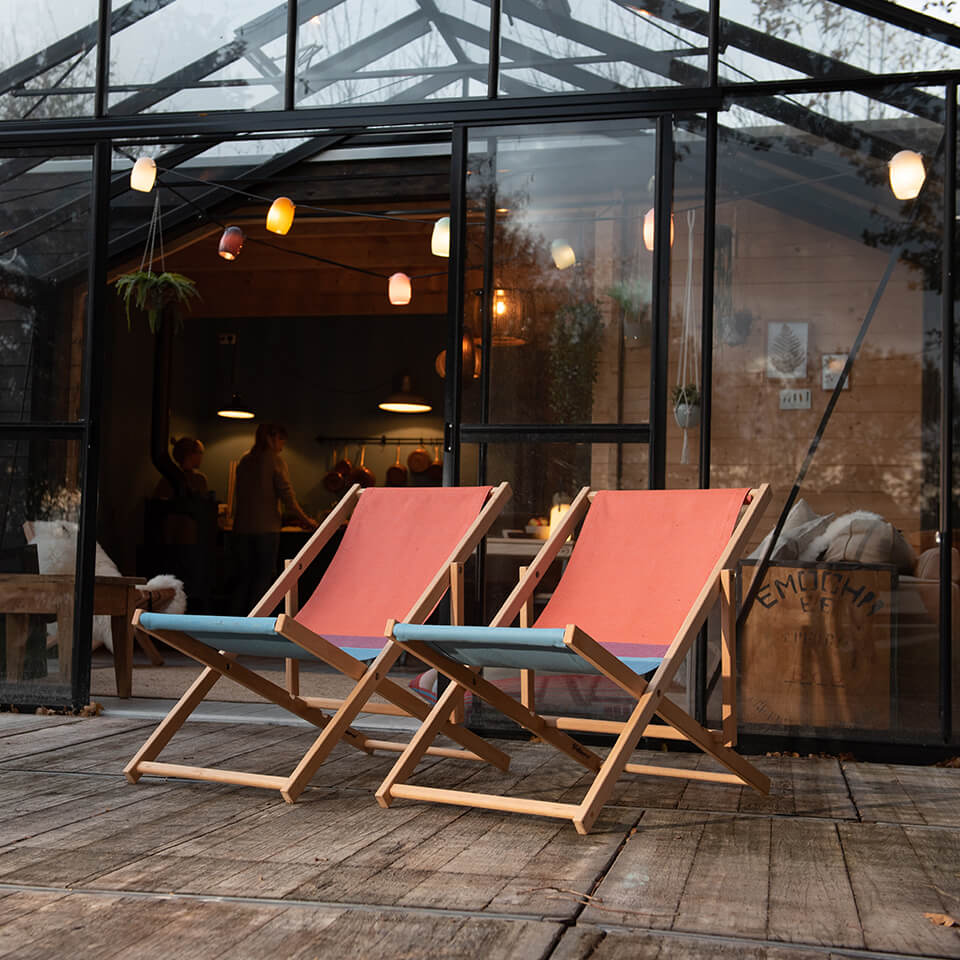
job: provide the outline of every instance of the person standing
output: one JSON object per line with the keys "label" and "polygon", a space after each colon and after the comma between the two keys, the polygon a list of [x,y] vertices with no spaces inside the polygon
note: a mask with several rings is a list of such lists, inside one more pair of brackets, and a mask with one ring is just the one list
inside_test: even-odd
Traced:
{"label": "person standing", "polygon": [[306,514],[298,503],[289,475],[289,469],[281,454],[287,439],[287,431],[281,424],[263,423],[257,426],[254,446],[239,461],[236,471],[233,511],[233,542],[236,567],[236,577],[232,600],[233,614],[246,616],[277,577],[279,542],[283,511],[294,516],[301,527],[308,530],[316,529],[316,522]]}

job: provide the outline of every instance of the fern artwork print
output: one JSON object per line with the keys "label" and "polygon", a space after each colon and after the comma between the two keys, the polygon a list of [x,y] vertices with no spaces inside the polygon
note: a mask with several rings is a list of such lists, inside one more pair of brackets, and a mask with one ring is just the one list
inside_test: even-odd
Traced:
{"label": "fern artwork print", "polygon": [[771,322],[768,326],[767,377],[771,379],[801,379],[807,376],[808,326],[807,322]]}

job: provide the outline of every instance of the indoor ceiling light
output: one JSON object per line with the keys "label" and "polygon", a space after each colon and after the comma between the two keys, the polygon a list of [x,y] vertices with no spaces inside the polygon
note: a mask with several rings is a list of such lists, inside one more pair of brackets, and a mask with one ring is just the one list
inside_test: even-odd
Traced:
{"label": "indoor ceiling light", "polygon": [[242,249],[245,238],[244,234],[241,228],[237,226],[227,226],[224,230],[220,238],[218,250],[219,256],[226,260],[231,261],[236,259]]}
{"label": "indoor ceiling light", "polygon": [[[646,250],[653,251],[655,243],[655,212],[652,207],[644,216],[642,232],[643,234],[643,243]],[[671,213],[670,220],[670,245],[672,248],[674,241],[674,218]]]}
{"label": "indoor ceiling light", "polygon": [[911,150],[902,150],[895,154],[888,163],[889,180],[892,192],[897,199],[904,200],[913,199],[917,197],[924,183],[926,175],[921,154]]}
{"label": "indoor ceiling light", "polygon": [[389,302],[393,305],[405,305],[409,304],[412,298],[412,289],[410,277],[402,272],[397,272],[390,276],[388,283],[388,292]]}
{"label": "indoor ceiling light", "polygon": [[450,253],[450,218],[447,216],[437,220],[433,228],[431,240],[431,252],[436,256],[449,257]]}
{"label": "indoor ceiling light", "polygon": [[217,411],[217,415],[222,418],[231,419],[253,419],[255,415],[243,402],[240,394],[235,392],[230,398],[230,402]]}
{"label": "indoor ceiling light", "polygon": [[379,409],[389,412],[413,414],[430,412],[433,406],[424,398],[413,392],[411,377],[404,374],[400,379],[400,389],[392,393],[383,401],[378,404]]}
{"label": "indoor ceiling light", "polygon": [[553,240],[551,244],[551,255],[557,269],[563,270],[576,265],[576,257],[572,246],[566,239],[559,238]]}
{"label": "indoor ceiling light", "polygon": [[266,230],[284,236],[290,229],[294,219],[295,205],[288,197],[282,196],[274,200],[268,212],[266,220]]}
{"label": "indoor ceiling light", "polygon": [[136,160],[130,174],[130,185],[131,189],[147,193],[151,191],[155,183],[157,172],[155,161],[150,157],[143,156]]}

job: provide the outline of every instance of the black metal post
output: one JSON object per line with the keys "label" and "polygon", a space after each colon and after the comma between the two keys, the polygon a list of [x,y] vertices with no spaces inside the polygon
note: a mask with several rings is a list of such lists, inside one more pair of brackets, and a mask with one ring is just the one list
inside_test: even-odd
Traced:
{"label": "black metal post", "polygon": [[103,117],[107,114],[108,98],[111,22],[112,12],[110,0],[100,0],[99,5],[97,32],[97,48],[95,72],[94,116]]}
{"label": "black metal post", "polygon": [[666,480],[667,361],[669,336],[671,246],[670,240],[673,193],[673,114],[664,114],[657,118],[657,149],[655,177],[653,275],[652,311],[654,320],[653,343],[650,380],[650,423],[649,488],[664,489]]}
{"label": "black metal post", "polygon": [[719,52],[722,39],[721,34],[720,0],[710,0],[708,31],[707,85],[712,88],[717,86],[719,81]]}
{"label": "black metal post", "polygon": [[490,0],[490,18],[488,64],[487,99],[497,99],[499,91],[501,18],[501,0]]}
{"label": "black metal post", "polygon": [[87,305],[83,363],[83,389],[81,417],[86,423],[80,483],[82,494],[79,521],[76,594],[75,599],[71,697],[75,708],[85,705],[89,698],[97,512],[99,477],[100,421],[102,399],[104,341],[108,314],[107,255],[110,207],[111,145],[109,141],[102,141],[95,145],[93,156],[93,181],[90,242],[90,258],[87,279]]}
{"label": "black metal post", "polygon": [[[714,110],[708,114],[705,141],[705,155],[701,327],[701,404],[699,470],[699,486],[703,489],[710,488],[711,452],[712,369],[713,358],[715,254],[718,135],[718,116]],[[702,724],[706,723],[707,701],[707,627],[699,632],[695,648],[694,671],[694,705],[696,720]]]}
{"label": "black metal post", "polygon": [[296,60],[299,22],[298,11],[298,0],[287,0],[286,54],[285,59],[284,88],[283,102],[285,110],[289,111],[295,108]]}
{"label": "black metal post", "polygon": [[453,129],[450,175],[450,242],[448,276],[448,329],[445,392],[445,412],[443,482],[447,487],[460,483],[460,444],[459,431],[461,416],[462,343],[466,244],[466,205],[465,198],[468,138],[466,126],[459,125]]}
{"label": "black metal post", "polygon": [[952,601],[953,493],[954,368],[955,350],[955,267],[957,140],[957,85],[956,81],[947,85],[945,127],[942,268],[941,300],[942,310],[941,338],[940,459],[940,593],[939,642],[939,712],[942,735],[945,742],[950,742],[952,735],[952,683],[954,666],[952,662]]}

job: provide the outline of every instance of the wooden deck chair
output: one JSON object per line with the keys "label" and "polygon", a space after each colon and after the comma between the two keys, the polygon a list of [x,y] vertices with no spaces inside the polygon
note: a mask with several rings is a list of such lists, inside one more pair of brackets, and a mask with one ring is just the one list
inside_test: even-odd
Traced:
{"label": "wooden deck chair", "polygon": [[[769,779],[731,749],[736,740],[733,567],[770,496],[767,485],[754,490],[580,492],[556,529],[526,571],[488,628],[394,624],[392,641],[452,680],[377,792],[378,802],[385,807],[398,797],[571,819],[578,833],[588,832],[623,772],[747,784],[764,793],[769,790]],[[582,803],[559,803],[412,785],[405,782],[440,729],[455,700],[465,689],[596,774]],[[664,694],[717,599],[721,604],[723,684],[722,730],[705,729]],[[533,670],[603,675],[636,700],[629,720],[620,722],[539,715],[534,704]],[[642,735],[689,740],[732,772],[728,773],[681,770],[628,762]],[[535,625],[528,627],[531,596],[547,567],[581,519],[584,523],[559,583]],[[520,699],[513,698],[484,678],[480,668],[491,666],[521,669]],[[617,739],[605,759],[570,736],[566,731],[616,733]],[[510,626],[519,613],[521,627]]]}
{"label": "wooden deck chair", "polygon": [[[426,718],[432,705],[385,676],[402,651],[388,643],[384,628],[403,609],[411,622],[423,622],[450,588],[453,623],[462,622],[462,566],[512,494],[507,483],[494,487],[366,489],[352,487],[247,617],[167,615],[136,611],[135,625],[206,666],[204,670],[125,768],[126,778],[133,784],[144,774],[205,780],[277,789],[288,802],[294,802],[339,739],[365,752],[403,749],[404,744],[371,739],[351,726],[360,711]],[[158,755],[220,677],[226,677],[322,729],[290,776],[269,776],[243,771],[195,767],[155,761]],[[344,700],[299,696],[297,662],[316,658],[356,681]],[[510,758],[456,722],[439,725],[462,749],[440,749],[440,754],[487,761],[506,768]],[[296,581],[345,520],[350,519],[340,545],[310,599],[296,612]],[[236,661],[243,654],[287,658],[287,689]],[[269,614],[285,599],[287,611],[275,617]],[[375,691],[388,703],[367,703]]]}

